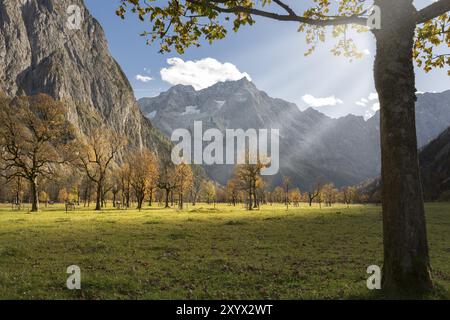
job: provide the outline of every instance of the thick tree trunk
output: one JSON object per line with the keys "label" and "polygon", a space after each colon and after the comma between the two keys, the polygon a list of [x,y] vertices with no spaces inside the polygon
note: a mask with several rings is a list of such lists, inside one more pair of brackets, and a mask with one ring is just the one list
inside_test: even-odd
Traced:
{"label": "thick tree trunk", "polygon": [[184,199],[183,191],[180,191],[179,196],[179,209],[182,210],[184,206],[184,204],[183,197]]}
{"label": "thick tree trunk", "polygon": [[256,180],[254,183],[253,190],[253,208],[257,208],[259,207],[257,197]]}
{"label": "thick tree trunk", "polygon": [[137,196],[137,208],[140,212],[141,211],[144,199],[144,195],[141,193],[140,192]]}
{"label": "thick tree trunk", "polygon": [[252,184],[253,194],[253,208],[258,208],[257,199],[257,193],[256,184],[256,180],[257,179],[253,180]]}
{"label": "thick tree trunk", "polygon": [[30,187],[31,197],[32,207],[31,212],[38,212],[39,210],[39,204],[38,189],[38,185],[37,178],[33,178],[30,182]]}
{"label": "thick tree trunk", "polygon": [[195,206],[196,206],[197,198],[197,192],[194,192],[192,196],[192,205]]}
{"label": "thick tree trunk", "polygon": [[382,286],[384,290],[396,292],[422,293],[432,288],[424,207],[419,171],[415,117],[415,77],[412,57],[415,22],[411,19],[415,10],[411,0],[377,0],[382,12],[382,29],[374,31],[377,41],[377,52],[375,64],[375,80],[381,107],[381,149],[382,157],[384,257],[383,277]]}
{"label": "thick tree trunk", "polygon": [[102,183],[100,182],[97,183],[97,187],[96,204],[95,211],[101,211],[102,197]]}
{"label": "thick tree trunk", "polygon": [[170,208],[169,203],[169,196],[170,190],[166,189],[165,200],[165,208]]}

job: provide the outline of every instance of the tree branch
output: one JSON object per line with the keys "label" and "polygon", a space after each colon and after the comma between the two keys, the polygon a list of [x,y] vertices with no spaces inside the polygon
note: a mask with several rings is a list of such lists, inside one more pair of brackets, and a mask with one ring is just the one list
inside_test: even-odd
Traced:
{"label": "tree branch", "polygon": [[421,24],[440,16],[444,14],[449,11],[450,11],[450,0],[441,0],[439,1],[434,3],[426,7],[419,11],[416,15],[416,20],[417,24]]}
{"label": "tree branch", "polygon": [[204,7],[223,13],[236,13],[234,14],[244,13],[268,18],[281,21],[285,21],[298,22],[315,26],[325,27],[326,26],[333,26],[349,24],[366,25],[368,19],[360,16],[347,16],[325,19],[314,19],[296,15],[289,7],[280,1],[274,1],[286,10],[290,10],[290,15],[284,15],[244,6],[224,7],[215,5],[208,1],[196,0],[185,0],[192,4]]}
{"label": "tree branch", "polygon": [[286,11],[289,15],[296,16],[296,13],[286,4],[279,0],[273,0],[273,1],[285,10],[286,10]]}

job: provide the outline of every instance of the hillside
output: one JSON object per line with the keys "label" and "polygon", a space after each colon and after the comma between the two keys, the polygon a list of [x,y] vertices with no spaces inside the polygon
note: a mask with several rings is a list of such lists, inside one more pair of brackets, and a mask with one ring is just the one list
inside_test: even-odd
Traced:
{"label": "hillside", "polygon": [[421,165],[421,170],[422,180],[424,187],[424,195],[427,200],[436,200],[445,192],[450,192],[450,128],[448,128],[433,141],[425,147],[424,147],[419,156],[419,160]]}

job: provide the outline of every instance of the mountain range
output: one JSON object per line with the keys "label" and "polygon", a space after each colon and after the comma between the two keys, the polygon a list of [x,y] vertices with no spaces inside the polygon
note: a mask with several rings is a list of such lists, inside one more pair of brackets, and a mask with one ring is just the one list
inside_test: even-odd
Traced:
{"label": "mountain range", "polygon": [[[81,136],[88,135],[91,129],[100,125],[106,125],[128,140],[130,148],[148,147],[161,158],[169,158],[171,145],[169,138],[174,129],[183,128],[192,129],[193,121],[202,120],[205,128],[258,129],[280,129],[280,173],[269,180],[272,185],[280,184],[283,176],[290,176],[296,185],[304,189],[311,188],[319,179],[334,182],[337,186],[352,185],[378,175],[380,170],[379,114],[366,121],[361,117],[350,115],[337,119],[333,119],[311,108],[301,112],[295,104],[268,96],[247,79],[220,83],[199,91],[190,86],[175,86],[157,97],[141,99],[137,104],[130,84],[121,68],[111,55],[102,27],[90,14],[82,0],[1,0],[0,5],[0,90],[10,96],[27,95],[46,93],[65,104],[67,116]],[[418,141],[421,148],[450,126],[450,91],[418,95],[417,114]],[[226,166],[210,166],[205,168],[210,177],[223,184],[228,180],[233,168]],[[67,8],[74,5],[80,8],[82,20],[78,28],[69,28]]]}
{"label": "mountain range", "polygon": [[[363,117],[350,115],[337,119],[331,118],[312,108],[302,111],[294,104],[283,100],[270,97],[245,78],[238,81],[221,82],[208,88],[197,91],[191,86],[177,85],[153,98],[143,98],[138,101],[143,114],[169,138],[175,129],[182,128],[192,131],[194,121],[202,121],[205,128],[232,129],[280,129],[280,160],[281,168],[279,174],[269,179],[273,185],[280,184],[283,176],[290,176],[295,185],[305,189],[312,188],[319,180],[334,182],[336,186],[355,185],[367,179],[378,176],[380,171],[380,144],[379,113],[366,121]],[[450,90],[442,93],[431,93],[419,94],[416,109],[416,117],[419,148],[429,142],[450,126]],[[213,165],[204,167],[210,176],[221,183],[226,183],[232,172],[231,167]]]}

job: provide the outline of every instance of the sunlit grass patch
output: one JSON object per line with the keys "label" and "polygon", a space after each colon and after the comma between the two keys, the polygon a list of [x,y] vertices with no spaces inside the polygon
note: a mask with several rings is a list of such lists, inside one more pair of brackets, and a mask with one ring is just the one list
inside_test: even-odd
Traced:
{"label": "sunlit grass patch", "polygon": [[[366,289],[366,266],[382,263],[382,236],[380,207],[355,205],[349,208],[339,205],[328,208],[309,207],[304,204],[299,208],[286,208],[280,205],[264,206],[259,210],[248,212],[241,206],[199,204],[194,207],[190,205],[184,211],[154,207],[141,210],[117,210],[110,207],[100,213],[83,208],[66,213],[61,206],[51,206],[36,214],[30,214],[26,211],[13,211],[7,206],[0,207],[0,298],[5,299],[251,299],[326,299],[373,298],[378,296]],[[427,211],[431,257],[434,278],[444,293],[450,289],[450,204],[427,204]],[[79,265],[82,272],[82,292],[73,292],[65,288],[67,266]]]}

